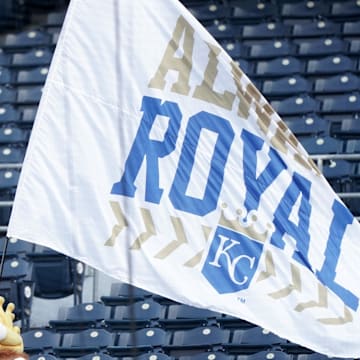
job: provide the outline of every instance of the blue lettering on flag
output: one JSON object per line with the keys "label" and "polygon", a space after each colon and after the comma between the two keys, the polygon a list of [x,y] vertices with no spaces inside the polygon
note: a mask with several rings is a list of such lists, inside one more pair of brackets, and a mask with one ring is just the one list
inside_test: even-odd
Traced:
{"label": "blue lettering on flag", "polygon": [[252,239],[243,234],[221,227],[217,227],[215,234],[202,270],[202,273],[219,294],[236,292],[248,288],[255,273],[258,266],[263,247],[263,244]]}

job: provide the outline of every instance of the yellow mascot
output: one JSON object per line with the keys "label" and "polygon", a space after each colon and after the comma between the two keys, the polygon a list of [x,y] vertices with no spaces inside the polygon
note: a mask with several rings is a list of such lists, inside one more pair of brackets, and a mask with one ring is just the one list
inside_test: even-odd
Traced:
{"label": "yellow mascot", "polygon": [[3,307],[5,300],[4,298],[0,296],[0,360],[29,360],[28,354],[24,353],[24,349],[23,340],[20,333],[20,328],[14,325],[13,323],[15,316],[14,312],[15,306],[12,302],[8,304],[5,311]]}

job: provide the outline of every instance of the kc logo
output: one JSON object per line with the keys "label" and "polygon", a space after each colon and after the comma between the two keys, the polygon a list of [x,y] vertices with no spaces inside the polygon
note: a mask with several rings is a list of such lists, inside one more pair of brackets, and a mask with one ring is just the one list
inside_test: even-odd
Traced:
{"label": "kc logo", "polygon": [[236,292],[248,288],[256,271],[263,248],[263,243],[254,240],[245,235],[219,226],[216,231],[203,267],[202,273],[217,291],[219,293],[227,293]]}

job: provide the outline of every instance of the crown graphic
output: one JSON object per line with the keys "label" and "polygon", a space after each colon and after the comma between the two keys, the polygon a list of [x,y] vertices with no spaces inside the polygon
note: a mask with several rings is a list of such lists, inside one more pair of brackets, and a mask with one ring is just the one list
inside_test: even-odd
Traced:
{"label": "crown graphic", "polygon": [[227,205],[223,203],[220,217],[218,223],[219,225],[230,229],[236,232],[239,232],[257,241],[264,243],[268,237],[269,233],[274,229],[271,223],[266,224],[266,229],[262,231],[258,230],[256,225],[259,219],[255,211],[248,213],[244,222],[241,216],[242,212],[241,209],[237,210],[237,215],[234,219],[229,219],[225,214],[225,209]]}

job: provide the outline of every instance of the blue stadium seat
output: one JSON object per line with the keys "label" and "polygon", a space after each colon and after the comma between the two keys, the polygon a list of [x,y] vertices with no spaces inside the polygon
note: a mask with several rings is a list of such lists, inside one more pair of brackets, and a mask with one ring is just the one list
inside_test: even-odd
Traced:
{"label": "blue stadium seat", "polygon": [[37,246],[34,252],[28,256],[34,265],[33,274],[36,286],[35,287],[35,296],[45,299],[58,299],[73,295],[74,299],[74,305],[82,302],[82,290],[84,279],[84,273],[85,271],[83,263],[50,249]]}
{"label": "blue stadium seat", "polygon": [[298,137],[298,139],[307,152],[311,155],[328,154],[334,154],[343,152],[343,148],[344,144],[342,140],[327,136],[321,136],[317,137],[311,136],[306,137]]}
{"label": "blue stadium seat", "polygon": [[28,141],[30,133],[30,130],[18,127],[14,125],[5,125],[1,127],[0,128],[0,144],[13,144],[18,143],[26,144]]}
{"label": "blue stadium seat", "polygon": [[172,350],[191,350],[198,349],[210,351],[220,350],[225,345],[229,343],[230,339],[230,330],[226,329],[222,329],[218,327],[214,326],[202,326],[191,329],[185,330],[176,330],[175,329],[171,345]]}
{"label": "blue stadium seat", "polygon": [[297,23],[293,24],[292,33],[293,37],[320,37],[326,35],[330,36],[339,35],[341,32],[341,24],[333,22],[327,19],[319,19],[315,21],[312,18],[311,20],[304,22]]}
{"label": "blue stadium seat", "polygon": [[0,104],[3,103],[13,103],[16,101],[17,93],[16,89],[5,86],[1,86],[0,84]]}
{"label": "blue stadium seat", "polygon": [[0,123],[17,122],[20,120],[21,115],[20,111],[10,104],[4,104],[0,105]]}
{"label": "blue stadium seat", "polygon": [[284,117],[283,119],[286,124],[293,133],[297,136],[316,135],[314,136],[324,135],[328,134],[330,125],[329,126],[329,121],[325,119],[320,117],[316,114],[307,114],[303,116],[289,117]]}
{"label": "blue stadium seat", "polygon": [[152,351],[144,354],[139,355],[134,357],[133,360],[174,360],[174,358],[169,356],[164,353]]}
{"label": "blue stadium seat", "polygon": [[347,21],[343,23],[343,27],[342,32],[343,36],[359,36],[360,34],[360,21]]}
{"label": "blue stadium seat", "polygon": [[319,108],[319,103],[308,95],[303,96],[295,96],[287,98],[283,100],[276,101],[272,101],[271,104],[273,107],[279,114],[284,116],[289,115],[304,114],[316,112]]}
{"label": "blue stadium seat", "polygon": [[47,329],[34,329],[22,333],[23,340],[24,344],[24,351],[30,355],[39,353],[48,354],[54,354],[53,349],[60,345],[61,335]]}
{"label": "blue stadium seat", "polygon": [[360,93],[348,93],[348,94],[328,96],[322,102],[321,112],[332,113],[352,113],[360,111]]}
{"label": "blue stadium seat", "polygon": [[7,257],[19,257],[26,258],[27,254],[32,253],[34,249],[34,244],[33,244],[29,242],[14,238],[8,238],[5,236],[1,237],[0,238],[0,253],[3,252],[4,247],[6,240],[7,242],[6,252],[4,255]]}
{"label": "blue stadium seat", "polygon": [[289,41],[290,40],[284,39],[286,40],[275,40],[259,41],[258,43],[248,44],[249,50],[249,57],[253,59],[271,58],[276,57],[281,57],[290,56],[296,53],[296,45]]}
{"label": "blue stadium seat", "polygon": [[156,327],[151,327],[147,328],[143,328],[132,332],[121,332],[115,346],[109,346],[107,349],[110,355],[114,356],[119,357],[127,355],[133,355],[134,352],[141,353],[152,351],[162,351],[164,347],[168,346],[170,340],[171,334],[163,329]]}
{"label": "blue stadium seat", "polygon": [[354,39],[350,39],[348,40],[350,44],[348,53],[350,54],[348,55],[354,55],[358,54],[360,50],[360,39],[356,38]]}
{"label": "blue stadium seat", "polygon": [[42,93],[43,86],[30,86],[32,87],[25,88],[21,88],[18,90],[17,97],[17,101],[18,103],[27,104],[38,104],[40,100]]}
{"label": "blue stadium seat", "polygon": [[334,56],[328,56],[323,58],[317,59],[312,59],[308,61],[307,66],[307,73],[310,75],[327,74],[345,72],[354,70],[355,66],[354,61],[350,58],[346,56],[342,55],[336,55]]}
{"label": "blue stadium seat", "polygon": [[61,27],[64,21],[65,16],[66,12],[61,10],[59,11],[51,12],[47,14],[47,16],[46,25],[50,27],[54,26],[57,27]]}
{"label": "blue stadium seat", "polygon": [[314,1],[302,1],[294,2],[288,1],[287,3],[283,3],[281,9],[281,15],[286,18],[315,18],[319,16],[324,16],[328,14],[329,10],[329,4],[325,1],[318,0]]}
{"label": "blue stadium seat", "polygon": [[8,84],[12,83],[13,81],[12,71],[8,68],[2,67],[0,67],[0,83],[1,85]]}
{"label": "blue stadium seat", "polygon": [[123,329],[127,330],[132,327],[140,328],[143,327],[149,327],[158,326],[159,320],[165,318],[166,306],[162,305],[150,298],[147,299],[138,301],[134,303],[123,305],[118,305],[115,309],[114,313],[110,319],[109,318],[105,320],[105,324],[114,331]]}
{"label": "blue stadium seat", "polygon": [[323,174],[328,181],[336,192],[340,192],[344,191],[348,183],[350,183],[355,175],[356,163],[341,159],[331,159],[330,161],[325,161],[321,170]]}
{"label": "blue stadium seat", "polygon": [[247,56],[248,49],[242,44],[238,41],[229,40],[225,41],[220,41],[220,44],[225,51],[229,54],[232,59],[237,59],[241,57]]}
{"label": "blue stadium seat", "polygon": [[351,117],[342,117],[337,121],[335,120],[331,122],[331,134],[332,136],[344,139],[359,139],[360,137],[360,120],[359,118],[350,116]]}
{"label": "blue stadium seat", "polygon": [[354,91],[358,90],[360,82],[358,76],[351,73],[341,73],[330,77],[320,78],[316,79],[314,89],[315,92],[324,93],[342,93]]}
{"label": "blue stadium seat", "polygon": [[60,357],[77,357],[85,355],[90,353],[97,352],[105,351],[109,346],[113,346],[115,341],[115,334],[111,333],[104,329],[100,328],[98,329],[88,329],[77,332],[69,333],[65,333],[62,338],[61,346],[54,348],[55,354]]}
{"label": "blue stadium seat", "polygon": [[349,46],[349,43],[339,38],[332,37],[328,37],[324,39],[323,38],[315,39],[307,39],[309,40],[299,42],[298,47],[298,55],[303,56],[325,56],[333,54],[337,54],[346,53]]}
{"label": "blue stadium seat", "polygon": [[49,320],[49,325],[57,331],[68,331],[83,330],[89,328],[94,328],[103,326],[104,319],[110,317],[110,308],[101,303],[93,302],[86,302],[88,303],[83,303],[72,306],[73,307],[60,308],[59,312],[58,319],[54,320]]}
{"label": "blue stadium seat", "polygon": [[222,351],[208,351],[206,352],[202,352],[195,354],[189,355],[179,356],[178,360],[212,360],[210,359],[217,360],[234,360],[238,358],[233,355],[228,354]]}
{"label": "blue stadium seat", "polygon": [[[79,357],[77,360],[116,360],[116,358],[114,358],[107,354],[102,352],[93,352],[95,353],[90,353]],[[30,358],[29,360],[31,360]],[[40,358],[39,360],[41,360]],[[44,360],[46,360],[45,358]]]}
{"label": "blue stadium seat", "polygon": [[12,65],[15,66],[22,66],[20,67],[29,66],[39,66],[50,65],[51,60],[53,55],[52,51],[46,48],[35,48],[23,53],[24,52],[18,53],[14,53],[12,59]]}
{"label": "blue stadium seat", "polygon": [[261,328],[261,327],[256,326],[251,328],[243,330],[234,330],[232,340],[230,344],[228,344],[226,348],[232,352],[252,353],[267,350],[272,347],[278,346],[282,346],[288,344],[287,340],[280,337],[274,334],[267,330]]}
{"label": "blue stadium seat", "polygon": [[22,146],[3,145],[5,146],[0,146],[0,163],[4,164],[9,163],[22,163],[24,158],[26,149]]}
{"label": "blue stadium seat", "polygon": [[5,48],[24,48],[35,47],[46,46],[50,45],[51,36],[47,32],[39,30],[29,30],[18,33],[10,34],[11,33],[6,34],[1,44]]}
{"label": "blue stadium seat", "polygon": [[225,20],[230,14],[230,9],[222,5],[224,4],[210,3],[212,2],[204,4],[191,6],[187,8],[198,20],[204,24],[213,22],[216,20]]}
{"label": "blue stadium seat", "polygon": [[223,22],[219,23],[206,26],[207,31],[217,40],[232,39],[236,38],[236,37],[238,33],[238,29],[235,25]]}
{"label": "blue stadium seat", "polygon": [[42,354],[35,354],[30,356],[29,359],[30,360],[58,360],[58,359],[55,355],[49,354],[44,354],[40,353]]}
{"label": "blue stadium seat", "polygon": [[283,351],[275,348],[273,349],[256,352],[252,354],[248,354],[244,356],[240,355],[236,358],[239,360],[262,360],[266,359],[281,360],[293,360],[294,356]]}
{"label": "blue stadium seat", "polygon": [[30,70],[21,70],[18,72],[16,80],[17,84],[24,85],[35,85],[44,84],[48,73],[48,67],[41,67]]}
{"label": "blue stadium seat", "polygon": [[143,300],[147,298],[151,298],[153,295],[152,293],[142,289],[129,284],[117,282],[111,284],[110,295],[105,295],[101,297],[102,302],[108,306],[114,306],[128,304],[137,301]]}
{"label": "blue stadium seat", "polygon": [[11,56],[12,55],[3,52],[2,48],[0,48],[0,66],[6,66],[10,64]]}
{"label": "blue stadium seat", "polygon": [[290,26],[287,25],[281,22],[267,22],[269,23],[264,23],[244,25],[242,29],[241,36],[243,40],[252,39],[259,39],[280,38],[285,37],[289,35],[290,31]]}
{"label": "blue stadium seat", "polygon": [[[323,354],[317,353],[308,353],[304,354],[301,354],[297,355],[297,360],[329,360],[329,357]],[[344,358],[332,357],[330,358],[333,360],[340,360]]]}
{"label": "blue stadium seat", "polygon": [[252,0],[231,0],[229,3],[230,6],[233,7],[232,17],[232,21],[236,21],[240,22],[252,20],[252,21],[257,20],[262,20],[266,18],[271,18],[275,17],[277,9],[276,10],[276,5],[267,0],[256,2]]}
{"label": "blue stadium seat", "polygon": [[20,169],[13,169],[9,168],[7,169],[0,169],[0,189],[5,189],[16,188],[18,181],[20,173]]}
{"label": "blue stadium seat", "polygon": [[339,1],[333,2],[332,1],[330,14],[337,17],[344,17],[353,16],[355,17],[360,15],[360,8],[358,5],[357,1],[353,0],[349,0],[347,1]]}
{"label": "blue stadium seat", "polygon": [[37,106],[23,106],[22,109],[22,115],[21,120],[25,122],[32,122],[36,119],[35,118],[37,111]]}
{"label": "blue stadium seat", "polygon": [[189,305],[181,304],[174,304],[169,306],[166,319],[160,321],[161,325],[166,328],[177,329],[181,329],[192,328],[200,326],[209,326],[217,323],[217,319],[222,317],[222,315],[216,312],[203,308],[197,308]]}
{"label": "blue stadium seat", "polygon": [[281,57],[272,60],[266,61],[259,61],[256,67],[255,74],[261,76],[284,76],[293,74],[302,73],[305,68],[305,64],[298,59],[294,57]]}
{"label": "blue stadium seat", "polygon": [[294,76],[290,76],[272,80],[264,80],[262,88],[262,92],[265,96],[269,97],[281,95],[286,96],[291,96],[296,94],[305,93],[309,92],[311,90],[312,86],[311,82],[305,78],[301,76],[297,75],[292,75]]}

